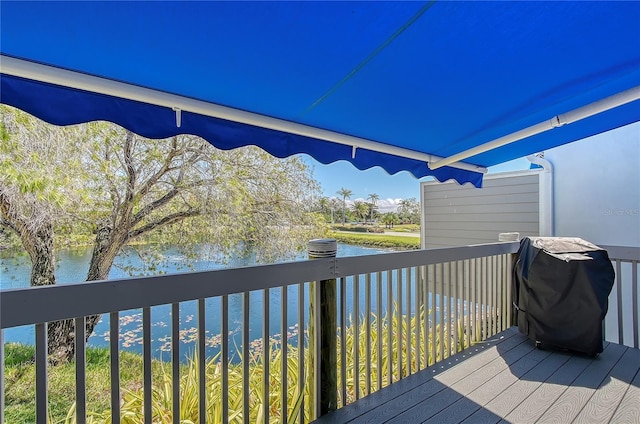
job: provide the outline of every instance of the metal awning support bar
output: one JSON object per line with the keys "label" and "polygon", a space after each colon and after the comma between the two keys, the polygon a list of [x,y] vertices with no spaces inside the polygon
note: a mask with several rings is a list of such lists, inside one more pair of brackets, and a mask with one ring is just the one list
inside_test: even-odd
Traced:
{"label": "metal awning support bar", "polygon": [[459,153],[444,159],[429,163],[430,169],[434,170],[446,166],[451,166],[451,164],[485,152],[555,128],[581,120],[614,108],[640,99],[640,85],[606,98],[578,108],[566,113],[558,115],[549,120],[534,125],[486,143],[476,147]]}
{"label": "metal awning support bar", "polygon": [[[208,116],[279,131],[323,140],[345,145],[417,160],[429,163],[441,160],[441,157],[327,130],[215,104],[107,79],[27,61],[0,54],[0,72],[5,74],[67,87],[103,94],[170,108],[177,111],[186,111]],[[451,162],[448,166],[470,171],[485,173],[487,169],[478,165]],[[177,125],[180,126],[180,119],[177,114]]]}

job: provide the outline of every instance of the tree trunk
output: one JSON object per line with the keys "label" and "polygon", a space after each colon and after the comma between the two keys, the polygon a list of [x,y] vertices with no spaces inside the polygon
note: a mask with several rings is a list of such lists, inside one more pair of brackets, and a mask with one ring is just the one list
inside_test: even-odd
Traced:
{"label": "tree trunk", "polygon": [[[30,286],[56,285],[55,273],[55,260],[53,243],[54,237],[53,227],[51,223],[45,223],[36,230],[32,231],[23,226],[21,233],[24,246],[30,257],[32,263],[30,281]],[[74,356],[74,323],[72,319],[48,322],[48,334],[47,342],[49,362],[54,365],[60,363],[67,362]]]}
{"label": "tree trunk", "polygon": [[[104,280],[108,278],[108,274],[119,251],[126,241],[126,235],[113,230],[110,226],[104,224],[98,229],[97,233],[89,269],[86,281]],[[88,340],[102,316],[98,314],[86,317],[86,339]]]}
{"label": "tree trunk", "polygon": [[[99,228],[97,233],[89,269],[86,281],[103,280],[107,278],[112,264],[117,254],[123,243],[119,241],[119,234],[115,234],[109,226],[104,225]],[[65,363],[71,361],[75,355],[75,325],[74,320],[68,319],[49,323],[48,328],[49,361],[53,364]],[[85,328],[86,340],[87,342],[101,318],[101,314],[88,316],[85,319]]]}

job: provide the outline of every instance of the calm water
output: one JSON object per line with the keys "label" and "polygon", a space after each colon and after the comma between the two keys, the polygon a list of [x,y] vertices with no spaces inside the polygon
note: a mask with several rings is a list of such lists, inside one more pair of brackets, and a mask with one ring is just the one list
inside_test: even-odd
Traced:
{"label": "calm water", "polygon": [[[164,252],[165,259],[157,271],[145,269],[139,255],[130,250],[118,256],[109,276],[110,279],[129,277],[131,268],[137,269],[134,275],[148,275],[152,273],[172,273],[188,271],[186,258],[170,248]],[[62,284],[83,281],[88,269],[91,253],[90,249],[69,249],[58,252],[56,274],[58,284]],[[171,308],[169,304],[152,308],[152,348],[154,356],[168,359],[170,354]],[[27,257],[0,259],[0,289],[6,289],[27,287],[29,283],[30,263]],[[142,352],[142,314],[140,309],[120,312],[120,344],[122,349],[137,352]],[[196,341],[197,301],[180,303],[181,354],[185,357],[193,350]],[[206,299],[206,324],[208,355],[214,355],[219,351],[221,320],[220,298]],[[263,291],[250,292],[250,337],[253,347],[259,347],[262,337],[262,321]],[[236,346],[241,346],[241,323],[242,299],[240,295],[231,295],[229,301],[230,355],[235,355]],[[249,256],[233,258],[226,262],[209,258],[192,261],[192,270],[198,271],[254,265],[255,257]],[[281,288],[270,289],[270,338],[279,342],[283,333],[280,323]],[[288,290],[288,327],[285,331],[293,345],[297,341],[298,286],[290,286]],[[34,326],[25,326],[5,330],[5,341],[34,344]],[[107,346],[109,342],[109,316],[105,314],[89,341],[89,346]],[[388,250],[338,244],[338,257],[355,256],[388,252]],[[308,293],[305,293],[305,323],[308,323]],[[349,316],[353,303],[352,294],[347,294]],[[372,310],[376,311],[376,293],[372,289]],[[386,299],[386,275],[383,276],[383,299]],[[360,298],[360,311],[364,310],[364,299]],[[364,294],[364,282],[360,281],[360,292]],[[307,255],[301,254],[298,259],[304,259]],[[371,282],[376,282],[374,274]]]}

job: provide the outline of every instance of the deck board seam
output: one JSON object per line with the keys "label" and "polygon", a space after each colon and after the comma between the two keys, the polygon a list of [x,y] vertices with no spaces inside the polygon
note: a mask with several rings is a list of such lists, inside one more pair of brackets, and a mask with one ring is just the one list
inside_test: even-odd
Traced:
{"label": "deck board seam", "polygon": [[[369,414],[373,411],[395,401],[411,392],[418,390],[433,380],[436,376],[441,375],[451,370],[463,362],[453,363],[449,360],[454,356],[466,353],[465,361],[472,357],[476,357],[488,350],[520,336],[519,332],[513,327],[504,332],[503,337],[497,340],[493,339],[479,343],[427,368],[394,384],[403,384],[403,380],[406,387],[396,388],[397,392],[388,398],[383,392],[391,386],[388,386],[365,397],[343,408],[346,416],[340,417],[339,409],[331,414],[317,420],[318,423],[325,422],[336,422],[349,423],[362,419],[363,416]],[[367,398],[372,400],[376,397],[381,397],[381,403],[370,409],[363,409],[358,415],[352,416],[347,415],[355,409],[350,406]],[[509,350],[513,349],[527,340],[525,339],[512,346]],[[420,383],[410,382],[406,380],[412,377]],[[442,389],[430,394],[429,398],[435,395],[442,390]],[[436,368],[441,368],[444,366],[450,366],[441,371]],[[424,373],[429,373],[428,378]],[[374,398],[370,398],[377,394]],[[413,387],[411,383],[415,384]]]}
{"label": "deck board seam", "polygon": [[[419,402],[412,405],[408,408],[399,412],[392,417],[383,422],[390,422],[402,415],[424,403],[430,399],[440,394],[447,389],[451,390],[451,387],[469,377],[470,375],[480,371],[494,362],[500,360],[502,356],[498,356],[475,370],[471,373],[462,376],[456,380],[452,380],[451,382],[445,383],[435,380],[437,382],[444,386],[425,398],[422,398]],[[429,420],[450,405],[455,403],[466,397],[466,395],[454,390],[460,396],[444,408],[437,411],[423,421]],[[511,352],[527,342],[527,339],[523,337],[520,342],[511,347],[506,351],[501,354],[504,354]],[[529,354],[535,349],[530,345],[530,349],[523,353],[516,359],[512,362],[514,363],[523,357]],[[429,381],[426,381],[422,384],[428,384]]]}
{"label": "deck board seam", "polygon": [[[613,422],[613,420],[627,395],[633,384],[633,381],[640,376],[640,365],[632,377],[631,375],[628,383],[625,382],[626,386],[623,393],[620,397],[620,399],[614,409],[609,422]],[[627,347],[626,353],[631,348]]]}
{"label": "deck board seam", "polygon": [[[588,372],[592,372],[592,370],[588,371],[591,366],[594,366],[592,361],[576,378],[572,380],[570,384],[566,386],[562,393],[557,396],[555,401],[549,405],[545,412],[539,417],[538,421],[542,419],[546,416],[550,409],[554,408],[556,405],[560,405],[559,403],[565,396],[568,390],[573,388],[577,388],[580,386],[575,385],[576,381]],[[607,377],[613,368],[618,362],[626,349],[622,351],[622,352],[616,360],[610,364],[605,374],[598,383],[595,389],[592,389],[593,391],[588,397],[585,401],[582,406],[575,415],[569,422],[573,422],[578,416],[582,410],[589,401],[597,389]]]}
{"label": "deck board seam", "polygon": [[[589,405],[593,398],[598,392],[598,390],[602,388],[603,383],[609,378],[611,377],[611,374],[615,368],[622,360],[627,352],[629,348],[625,346],[622,353],[616,362],[612,364],[612,365],[606,375],[604,375],[602,379],[597,386],[592,392],[589,397],[584,404],[577,413],[571,422],[576,422],[584,409]],[[622,401],[624,394],[620,399],[618,403]],[[625,390],[625,394],[627,392],[628,386]],[[613,414],[615,414],[615,409]],[[616,407],[617,410],[617,404]]]}
{"label": "deck board seam", "polygon": [[[514,375],[517,379],[504,387],[490,399],[486,400],[481,403],[472,399],[471,400],[476,406],[476,408],[466,413],[468,414],[460,418],[459,423],[469,418],[497,398],[503,393],[518,382],[524,376],[529,373],[555,353],[553,352],[545,352],[539,359],[533,358],[528,358],[528,360],[534,361],[534,364],[519,376]],[[505,371],[509,370],[514,366],[531,355],[535,356],[537,352],[535,348],[531,345],[531,349],[525,352],[522,352],[521,356],[511,362],[506,364],[506,368],[497,370],[486,382],[487,385],[494,379],[502,375]],[[430,418],[423,422],[433,421],[436,416],[450,408],[455,407],[455,404],[464,399],[469,399],[475,393],[477,394],[482,392],[484,386],[480,385],[467,393],[461,393],[463,397],[457,400]],[[493,360],[495,361],[500,359],[503,357],[499,357]]]}
{"label": "deck board seam", "polygon": [[[555,373],[569,362],[573,356],[573,354],[563,354],[556,352],[552,352],[551,354],[542,360],[521,377],[503,390],[492,399],[486,403],[472,414],[464,418],[460,423],[466,423],[464,422],[472,423],[473,421],[472,417],[479,411],[495,401],[498,401],[500,397],[504,393],[509,389],[517,385],[523,381],[522,378],[526,377],[529,374],[540,370],[538,368],[545,365],[545,361],[552,357],[559,357],[560,360],[554,368],[550,368],[548,372],[548,376],[541,381],[535,380],[527,380],[535,382],[534,386],[530,388],[528,394],[525,394],[525,398],[536,391],[547,380]],[[509,406],[509,409],[503,411],[501,416],[503,419],[514,411],[519,406],[519,402]],[[503,406],[506,403],[502,402]]]}

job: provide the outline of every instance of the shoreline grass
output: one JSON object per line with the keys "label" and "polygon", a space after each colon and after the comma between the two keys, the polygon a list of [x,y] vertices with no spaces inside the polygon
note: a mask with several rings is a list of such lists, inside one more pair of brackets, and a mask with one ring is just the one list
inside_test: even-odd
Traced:
{"label": "shoreline grass", "polygon": [[368,233],[355,233],[331,232],[330,237],[335,238],[338,242],[348,244],[366,246],[381,247],[408,250],[415,250],[420,249],[420,237],[415,237],[391,235]]}

